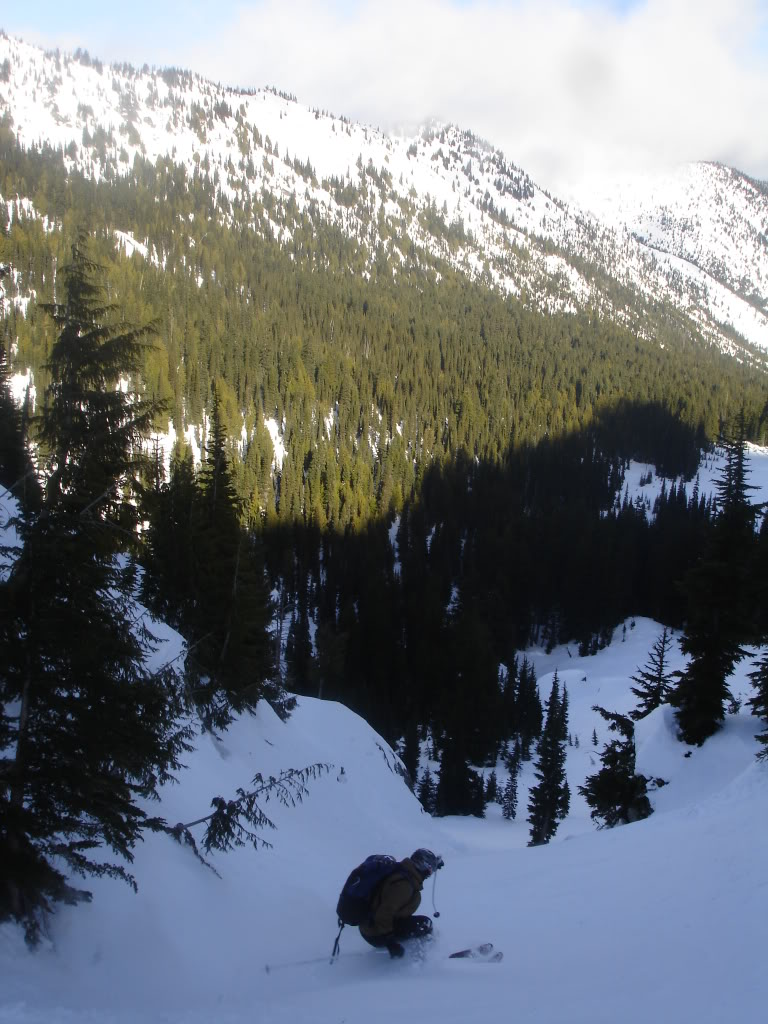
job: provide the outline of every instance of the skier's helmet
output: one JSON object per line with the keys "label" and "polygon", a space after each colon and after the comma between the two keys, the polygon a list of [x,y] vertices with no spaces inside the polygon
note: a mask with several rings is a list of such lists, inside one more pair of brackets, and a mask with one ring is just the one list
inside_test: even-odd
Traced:
{"label": "skier's helmet", "polygon": [[426,878],[443,866],[443,859],[429,849],[419,848],[412,854],[410,859],[418,871]]}

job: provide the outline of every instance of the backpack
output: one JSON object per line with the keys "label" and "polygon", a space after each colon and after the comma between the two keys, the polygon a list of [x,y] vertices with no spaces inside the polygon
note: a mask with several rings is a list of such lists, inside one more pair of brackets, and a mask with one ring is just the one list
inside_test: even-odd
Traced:
{"label": "backpack", "polygon": [[339,931],[336,937],[330,962],[333,963],[339,955],[340,949],[339,943],[342,930],[346,924],[358,926],[370,920],[371,916],[373,899],[378,888],[385,879],[397,873],[402,873],[397,860],[389,855],[372,855],[354,869],[347,879],[340,894],[337,905],[337,912]]}
{"label": "backpack", "polygon": [[379,885],[388,877],[399,871],[397,859],[389,855],[371,855],[361,864],[353,870],[347,879],[341,891],[337,905],[337,913],[339,925],[350,925],[359,926],[370,919],[373,899]]}

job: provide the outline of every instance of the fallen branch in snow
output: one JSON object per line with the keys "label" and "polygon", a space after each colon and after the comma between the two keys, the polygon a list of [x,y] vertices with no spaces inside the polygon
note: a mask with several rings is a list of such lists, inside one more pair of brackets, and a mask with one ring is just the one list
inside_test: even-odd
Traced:
{"label": "fallen branch in snow", "polygon": [[188,846],[203,863],[215,870],[203,857],[190,830],[199,825],[206,825],[201,844],[207,854],[213,849],[224,852],[251,843],[255,849],[271,848],[271,844],[259,835],[259,831],[267,828],[275,830],[276,826],[259,805],[275,798],[285,806],[297,806],[308,793],[307,783],[331,771],[336,766],[324,763],[317,763],[301,769],[289,769],[265,779],[259,772],[252,780],[253,790],[237,789],[237,798],[226,800],[218,795],[210,802],[214,809],[211,813],[188,823],[163,828],[179,842]]}

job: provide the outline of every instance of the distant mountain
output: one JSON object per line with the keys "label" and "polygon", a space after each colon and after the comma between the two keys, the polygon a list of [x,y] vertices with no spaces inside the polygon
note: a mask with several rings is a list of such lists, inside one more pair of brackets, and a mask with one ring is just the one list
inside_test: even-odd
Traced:
{"label": "distant mountain", "polygon": [[682,273],[700,271],[713,315],[723,323],[730,323],[746,337],[765,347],[765,319],[768,314],[768,194],[767,187],[728,167],[710,163],[696,163],[654,176],[644,175],[615,182],[610,190],[593,190],[585,202],[603,221],[620,229],[625,226],[642,245],[663,255],[671,267],[676,260],[683,265]]}
{"label": "distant mountain", "polygon": [[[215,187],[219,217],[226,223],[235,209],[252,211],[253,230],[273,235],[289,248],[299,223],[333,224],[356,240],[369,268],[385,259],[393,271],[420,258],[442,259],[472,279],[521,298],[530,307],[544,312],[589,310],[626,325],[644,338],[660,337],[660,326],[667,322],[744,360],[763,364],[768,347],[768,196],[764,188],[731,168],[695,163],[666,178],[627,181],[611,193],[586,195],[582,209],[549,195],[497,148],[454,125],[431,124],[414,137],[397,137],[297,103],[293,97],[270,90],[240,91],[215,84],[187,71],[104,65],[85,53],[49,53],[2,35],[0,39],[0,114],[25,149],[48,145],[62,150],[67,166],[97,180],[130,175],[136,158],[172,160]],[[162,261],[152,240],[123,236],[118,241]],[[9,218],[23,196],[3,196]]]}

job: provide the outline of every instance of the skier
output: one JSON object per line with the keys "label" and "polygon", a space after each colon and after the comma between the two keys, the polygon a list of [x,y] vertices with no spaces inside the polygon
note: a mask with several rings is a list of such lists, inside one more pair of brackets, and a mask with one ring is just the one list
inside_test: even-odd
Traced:
{"label": "skier", "polygon": [[401,941],[429,936],[432,932],[433,922],[429,916],[414,914],[421,902],[421,893],[424,881],[443,866],[443,859],[428,849],[419,848],[409,857],[397,863],[395,870],[382,881],[374,895],[369,918],[359,925],[360,934],[372,946],[387,949],[392,958],[402,957],[405,951]]}

